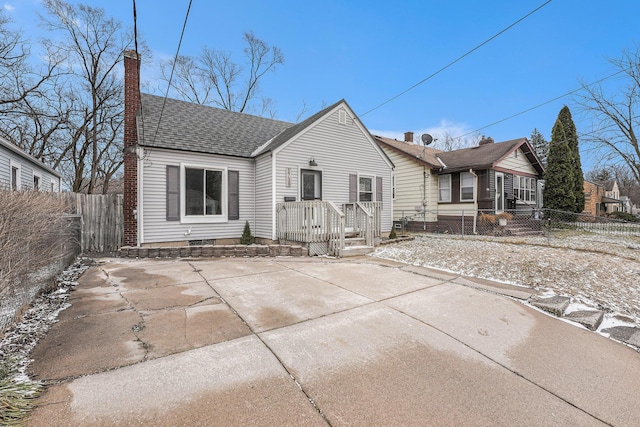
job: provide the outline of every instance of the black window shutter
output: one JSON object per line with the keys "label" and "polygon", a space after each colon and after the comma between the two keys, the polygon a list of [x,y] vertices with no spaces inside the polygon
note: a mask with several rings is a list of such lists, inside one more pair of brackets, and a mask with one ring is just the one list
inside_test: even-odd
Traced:
{"label": "black window shutter", "polygon": [[180,221],[180,166],[168,165],[166,167],[166,221]]}
{"label": "black window shutter", "polygon": [[383,190],[382,177],[376,177],[376,197],[375,201],[383,202]]}
{"label": "black window shutter", "polygon": [[239,171],[233,171],[229,170],[228,173],[228,220],[239,220]]}
{"label": "black window shutter", "polygon": [[349,177],[349,203],[354,203],[358,201],[357,188],[357,175],[355,174],[350,174]]}

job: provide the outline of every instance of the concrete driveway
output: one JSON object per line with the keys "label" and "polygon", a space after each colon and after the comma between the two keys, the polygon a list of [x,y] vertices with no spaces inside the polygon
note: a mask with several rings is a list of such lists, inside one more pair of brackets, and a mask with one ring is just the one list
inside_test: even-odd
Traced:
{"label": "concrete driveway", "polygon": [[394,425],[637,425],[640,415],[640,354],[616,342],[534,310],[517,300],[531,295],[527,289],[462,278],[456,275],[368,258],[335,261],[315,258],[148,260],[102,259],[81,277],[68,308],[33,352],[32,374],[50,384],[27,424],[34,426],[179,425],[351,426]]}

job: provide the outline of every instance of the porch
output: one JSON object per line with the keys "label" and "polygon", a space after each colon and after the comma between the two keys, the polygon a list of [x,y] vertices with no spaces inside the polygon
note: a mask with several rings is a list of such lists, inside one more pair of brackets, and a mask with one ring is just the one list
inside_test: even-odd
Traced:
{"label": "porch", "polygon": [[362,202],[346,203],[339,206],[329,201],[302,201],[300,202],[285,202],[276,204],[276,238],[282,242],[293,242],[308,247],[310,255],[329,255],[339,257],[354,255],[358,255],[372,251],[376,244],[381,238],[381,226],[382,202]]}

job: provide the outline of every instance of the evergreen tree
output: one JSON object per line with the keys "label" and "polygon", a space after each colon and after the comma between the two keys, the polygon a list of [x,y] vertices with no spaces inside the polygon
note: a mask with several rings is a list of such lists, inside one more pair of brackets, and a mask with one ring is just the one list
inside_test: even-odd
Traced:
{"label": "evergreen tree", "polygon": [[543,198],[545,207],[550,209],[564,211],[573,212],[576,206],[575,191],[574,192],[573,162],[571,151],[564,129],[562,121],[558,118],[554,124],[547,160],[547,167],[545,173],[545,184],[543,194]]}
{"label": "evergreen tree", "polygon": [[572,161],[571,168],[573,172],[573,179],[575,199],[575,206],[571,211],[579,213],[583,211],[585,202],[583,179],[583,175],[579,150],[577,133],[575,125],[572,119],[571,113],[568,107],[564,106],[559,113],[558,118],[562,123],[571,154]]}
{"label": "evergreen tree", "polygon": [[537,128],[532,131],[530,138],[530,142],[537,156],[540,160],[545,167],[547,163],[547,158],[549,147],[549,143],[540,132],[539,132]]}
{"label": "evergreen tree", "polygon": [[243,233],[240,240],[240,244],[249,245],[253,244],[256,238],[252,235],[249,223],[246,220],[244,228]]}

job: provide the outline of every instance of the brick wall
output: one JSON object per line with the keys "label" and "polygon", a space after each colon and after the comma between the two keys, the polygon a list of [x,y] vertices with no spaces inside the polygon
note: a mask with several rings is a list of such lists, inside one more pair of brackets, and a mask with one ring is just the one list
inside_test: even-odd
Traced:
{"label": "brick wall", "polygon": [[124,66],[125,70],[124,79],[124,141],[123,145],[124,151],[124,193],[123,210],[124,234],[123,238],[125,246],[134,246],[138,245],[137,236],[137,221],[136,217],[137,207],[137,155],[136,151],[137,141],[136,115],[140,105],[139,86],[139,56],[133,51],[124,51]]}

